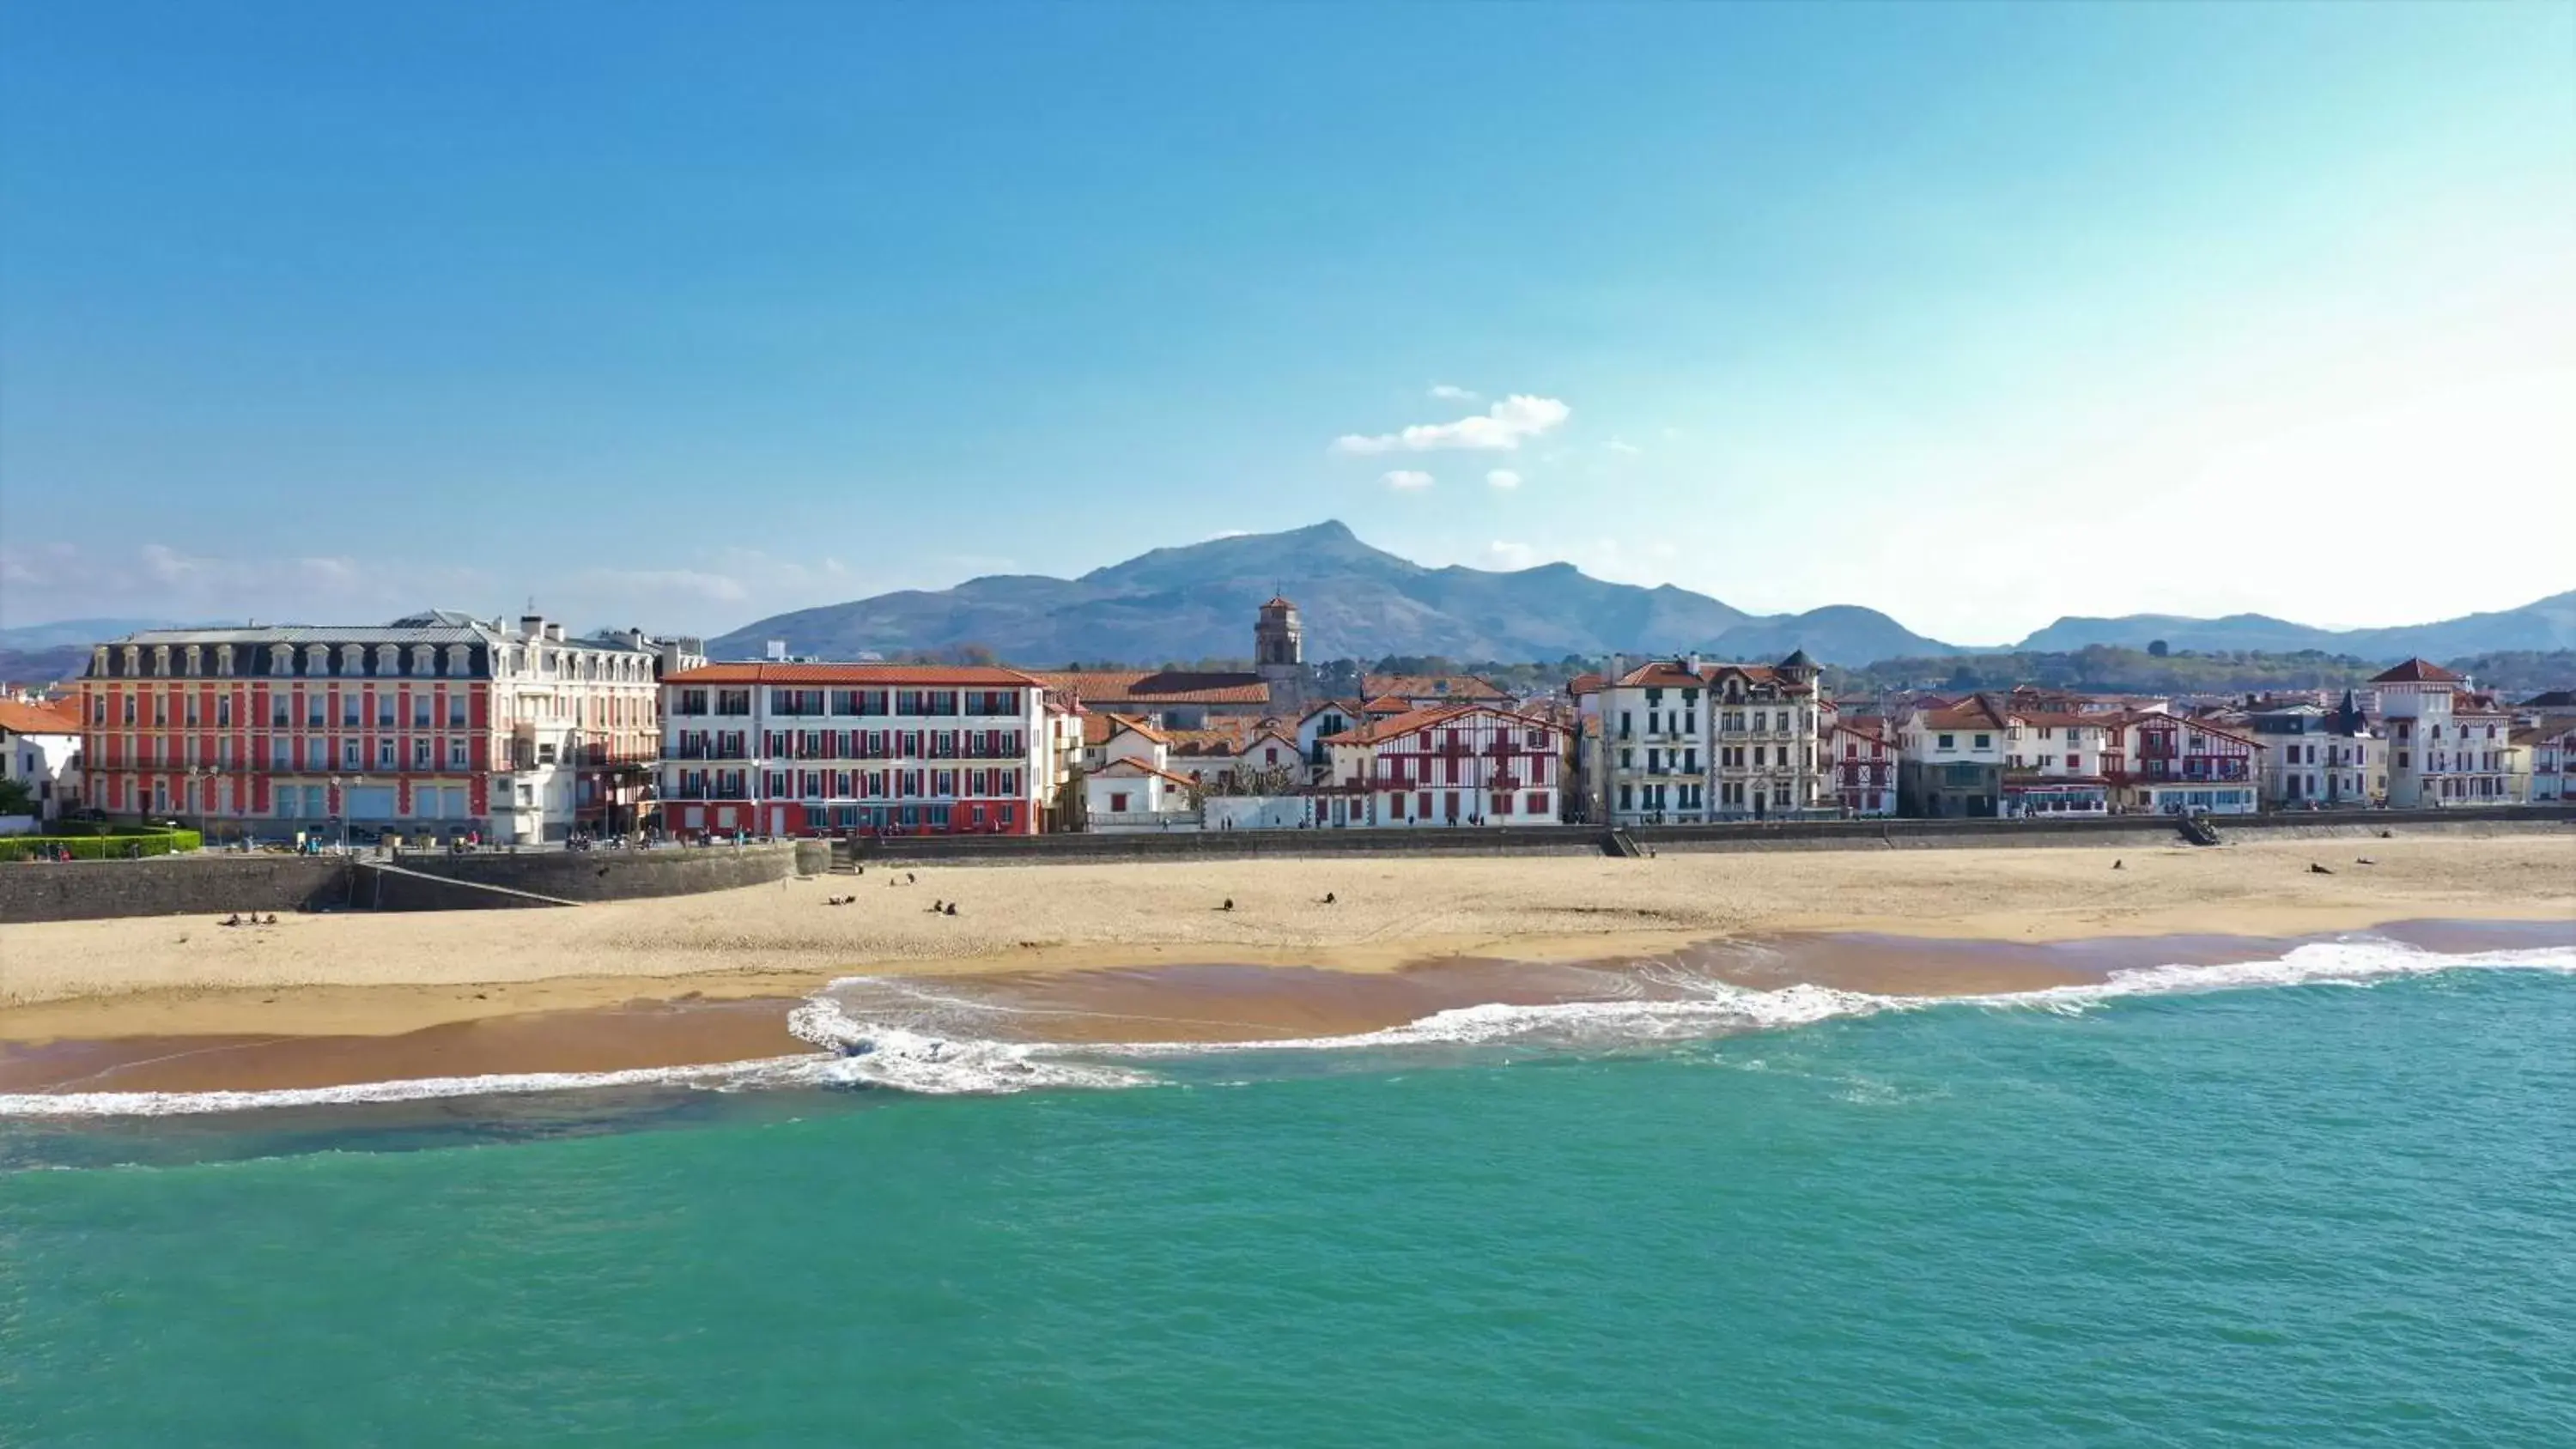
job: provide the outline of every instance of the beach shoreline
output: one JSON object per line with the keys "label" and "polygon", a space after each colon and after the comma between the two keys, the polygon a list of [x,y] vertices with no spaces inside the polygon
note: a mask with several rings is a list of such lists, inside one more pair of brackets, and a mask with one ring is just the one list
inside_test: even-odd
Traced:
{"label": "beach shoreline", "polygon": [[835,978],[874,974],[927,978],[1201,964],[1384,973],[1440,961],[1496,958],[1539,963],[1642,956],[1720,939],[1879,934],[1921,941],[2048,942],[2123,937],[2221,936],[2285,940],[2419,919],[2576,921],[2576,835],[2524,834],[2347,842],[2259,841],[2212,850],[2069,847],[1880,854],[1670,855],[1648,862],[1547,857],[1124,864],[881,870],[713,894],[547,911],[295,916],[274,927],[223,927],[200,917],[0,925],[0,1042],[227,1036],[396,1036],[459,1023],[544,1013],[637,1010],[655,1002],[801,998]]}
{"label": "beach shoreline", "polygon": [[[1350,971],[1307,965],[1188,962],[913,975],[886,972],[812,984],[807,993],[629,999],[613,1005],[515,1009],[392,1032],[166,1032],[0,1040],[0,1099],[15,1093],[259,1093],[476,1078],[563,1078],[787,1061],[835,1044],[830,1035],[792,1029],[793,1013],[819,1006],[837,1030],[923,1043],[954,1041],[1057,1051],[1350,1041],[1467,1011],[1559,1007],[1624,1009],[1660,1002],[1680,1010],[1771,994],[1790,1001],[1803,989],[1836,998],[2008,1000],[2106,983],[2118,973],[2284,960],[2301,947],[2351,938],[2349,933],[2282,938],[2223,935],[2116,936],[2029,942],[1848,933],[1803,933],[1704,940],[1673,949],[1560,959],[1483,956],[1430,957],[1386,970]],[[2372,943],[2447,955],[2539,947],[2576,949],[2576,923],[2438,920],[2391,923],[2366,934]]]}

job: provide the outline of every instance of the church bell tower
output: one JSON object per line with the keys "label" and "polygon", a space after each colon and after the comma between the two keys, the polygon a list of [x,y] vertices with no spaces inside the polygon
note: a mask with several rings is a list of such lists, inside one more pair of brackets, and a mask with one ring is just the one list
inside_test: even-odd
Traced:
{"label": "church bell tower", "polygon": [[1255,630],[1255,661],[1257,670],[1267,687],[1273,710],[1301,709],[1307,687],[1307,671],[1302,658],[1302,623],[1295,603],[1276,595],[1260,607]]}

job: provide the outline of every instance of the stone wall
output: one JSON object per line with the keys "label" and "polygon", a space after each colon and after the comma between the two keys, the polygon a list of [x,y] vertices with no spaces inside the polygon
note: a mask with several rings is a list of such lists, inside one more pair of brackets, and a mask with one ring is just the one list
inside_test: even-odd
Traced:
{"label": "stone wall", "polygon": [[579,903],[694,894],[776,882],[798,873],[799,856],[818,857],[829,850],[827,842],[781,842],[737,846],[683,847],[633,851],[611,849],[451,855],[435,852],[406,853],[399,858],[405,870],[464,882],[495,886]]}
{"label": "stone wall", "polygon": [[[1097,835],[931,836],[869,840],[837,846],[843,858],[864,862],[1035,863],[1062,861],[1176,860],[1381,854],[1598,854],[1605,836],[1597,826],[1333,829]],[[1635,827],[1627,833],[1643,847],[1656,850],[1705,851],[2159,845],[2177,842],[2174,819],[2154,816],[2113,816],[2056,820],[1886,819]],[[2213,818],[2222,840],[2311,835],[2375,835],[2381,828],[2411,834],[2541,829],[2566,832],[2576,842],[2576,806],[2529,806],[2471,810],[2327,812]]]}
{"label": "stone wall", "polygon": [[0,923],[182,914],[225,914],[237,911],[286,912],[346,907],[351,885],[349,864],[340,858],[275,855],[231,856],[159,856],[150,859],[0,864]]}
{"label": "stone wall", "polygon": [[552,902],[510,897],[508,891],[568,903],[693,894],[771,883],[797,873],[818,874],[829,866],[829,842],[805,841],[643,851],[484,853],[460,856],[410,852],[395,858],[400,872],[369,869],[373,857],[214,854],[89,862],[0,864],[0,922],[90,919],[133,916],[355,909],[430,910],[541,906]]}

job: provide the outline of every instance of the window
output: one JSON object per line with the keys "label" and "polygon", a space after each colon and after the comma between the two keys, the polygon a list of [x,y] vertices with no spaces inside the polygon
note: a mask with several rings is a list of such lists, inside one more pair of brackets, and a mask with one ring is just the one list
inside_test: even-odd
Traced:
{"label": "window", "polygon": [[452,738],[448,741],[447,752],[447,764],[452,769],[464,769],[468,763],[468,749],[466,740],[462,738]]}
{"label": "window", "polygon": [[433,742],[425,738],[416,738],[413,743],[413,757],[412,764],[415,769],[429,769],[433,762]]}
{"label": "window", "polygon": [[362,759],[360,742],[355,739],[343,739],[342,744],[342,760],[344,768],[355,769],[362,765]]}
{"label": "window", "polygon": [[1955,736],[1950,734],[1942,734],[1937,737],[1937,748],[1945,751],[1955,748]]}
{"label": "window", "polygon": [[395,751],[395,742],[390,739],[379,739],[377,751],[377,763],[380,768],[391,769],[396,764]]}
{"label": "window", "polygon": [[1975,736],[1975,749],[1984,750],[1991,747],[1991,735],[1982,733]]}
{"label": "window", "polygon": [[228,694],[218,695],[216,703],[216,725],[220,728],[230,727],[232,723],[232,697]]}
{"label": "window", "polygon": [[1130,795],[1126,792],[1113,792],[1110,797],[1110,813],[1117,814],[1128,812]]}
{"label": "window", "polygon": [[424,729],[432,725],[432,704],[428,691],[416,691],[412,696],[411,724],[415,729]]}

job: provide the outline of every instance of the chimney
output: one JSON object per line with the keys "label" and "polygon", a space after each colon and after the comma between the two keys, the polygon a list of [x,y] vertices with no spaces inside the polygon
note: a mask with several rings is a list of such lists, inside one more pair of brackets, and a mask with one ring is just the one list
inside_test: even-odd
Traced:
{"label": "chimney", "polygon": [[1686,666],[1688,671],[1695,676],[1701,672],[1703,661],[1701,654],[1695,650],[1686,655]]}
{"label": "chimney", "polygon": [[788,656],[786,642],[782,640],[768,640],[765,646],[765,658],[772,662],[784,662]]}
{"label": "chimney", "polygon": [[544,625],[544,637],[551,642],[562,642],[564,638],[564,626],[557,622],[550,622]]}
{"label": "chimney", "polygon": [[546,623],[543,616],[535,613],[522,614],[519,621],[520,631],[523,635],[532,639],[542,637]]}

